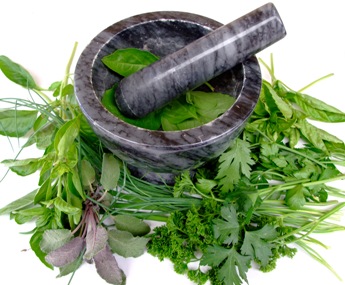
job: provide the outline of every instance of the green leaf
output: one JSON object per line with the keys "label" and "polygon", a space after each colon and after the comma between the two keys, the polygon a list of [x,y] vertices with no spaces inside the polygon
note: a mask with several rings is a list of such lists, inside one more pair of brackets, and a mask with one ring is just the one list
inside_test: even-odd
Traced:
{"label": "green leaf", "polygon": [[208,246],[200,262],[200,265],[208,265],[213,267],[217,267],[218,266],[230,255],[231,249],[228,249],[218,245],[215,244],[211,246]]}
{"label": "green leaf", "polygon": [[10,159],[2,161],[1,163],[10,168],[12,171],[21,176],[26,176],[31,174],[35,172],[41,168],[44,162],[44,157],[42,158],[31,158],[20,160]]}
{"label": "green leaf", "polygon": [[196,184],[194,185],[198,188],[197,189],[206,194],[211,192],[212,189],[218,185],[218,183],[214,180],[203,178],[198,178]]}
{"label": "green leaf", "polygon": [[17,137],[17,138],[25,136],[32,128],[36,120],[37,116],[37,111],[25,110],[0,110],[0,135],[12,137]]}
{"label": "green leaf", "polygon": [[147,51],[142,50],[134,48],[127,48],[125,49],[118,49],[113,53],[102,58],[102,62],[109,68],[122,76],[126,77],[132,74],[153,63],[159,59],[158,57]]}
{"label": "green leaf", "polygon": [[69,171],[68,177],[69,175],[69,181],[71,180],[72,184],[73,182],[74,190],[75,188],[80,197],[84,200],[86,199],[85,193],[82,186],[82,182],[80,177],[76,168],[73,168],[70,173]]}
{"label": "green leaf", "polygon": [[111,154],[103,153],[102,169],[100,182],[104,189],[108,190],[115,189],[117,186],[120,175],[120,162]]}
{"label": "green leaf", "polygon": [[262,88],[265,95],[266,101],[271,111],[270,114],[274,113],[276,108],[282,113],[285,119],[289,119],[291,118],[293,114],[293,110],[290,105],[281,98],[272,87],[270,83],[264,80],[263,81]]}
{"label": "green leaf", "polygon": [[304,194],[304,188],[302,185],[298,185],[293,188],[289,190],[287,190],[285,200],[286,203],[291,209],[296,210],[300,209],[305,205],[306,201]]}
{"label": "green leaf", "polygon": [[81,178],[82,184],[84,188],[89,188],[93,185],[91,184],[94,183],[96,174],[94,169],[90,163],[90,162],[84,159],[84,160],[81,161]]}
{"label": "green leaf", "polygon": [[0,215],[5,215],[9,214],[14,211],[19,210],[28,206],[32,205],[34,201],[34,197],[35,197],[37,191],[35,190],[26,195],[12,202],[0,209]]}
{"label": "green leaf", "polygon": [[128,257],[138,257],[142,255],[145,251],[147,242],[149,241],[149,238],[139,237],[135,237],[129,232],[125,231],[113,230],[109,230],[109,245],[112,251],[115,253],[127,258]]}
{"label": "green leaf", "polygon": [[64,266],[60,267],[59,268],[59,272],[60,272],[58,276],[57,276],[58,278],[61,277],[65,276],[71,273],[73,273],[82,265],[83,261],[83,260],[80,255],[78,258],[77,258],[73,261]]}
{"label": "green leaf", "polygon": [[323,122],[345,122],[345,113],[332,106],[331,106],[320,100],[311,96],[297,92],[289,91],[286,96],[292,99],[303,111],[307,116],[307,117],[311,119],[316,120]]}
{"label": "green leaf", "polygon": [[76,215],[81,213],[81,209],[78,208],[71,205],[65,201],[60,197],[56,197],[54,201],[54,206],[60,211],[66,214],[72,215]]}
{"label": "green leaf", "polygon": [[115,223],[116,228],[121,231],[125,231],[129,232],[134,236],[143,236],[149,233],[150,232],[150,228],[146,223],[139,219],[135,217],[127,215],[115,215],[117,216],[113,216]]}
{"label": "green leaf", "polygon": [[31,236],[30,241],[30,246],[33,251],[43,264],[47,266],[48,268],[53,269],[53,266],[46,261],[45,256],[46,258],[46,253],[41,250],[40,245],[41,241],[43,237],[43,231],[37,230],[36,230],[34,234]]}
{"label": "green leaf", "polygon": [[120,269],[114,256],[110,250],[108,246],[105,247],[105,248],[96,255],[95,254],[94,260],[97,271],[100,277],[101,277],[108,283],[115,285],[125,285],[126,281],[126,277],[122,270]]}
{"label": "green leaf", "polygon": [[24,68],[7,57],[3,55],[0,55],[0,68],[6,77],[10,80],[19,85],[20,85],[25,88],[32,89],[39,89],[30,73],[25,69]]}
{"label": "green leaf", "polygon": [[238,220],[236,210],[233,205],[229,205],[227,206],[223,206],[221,209],[221,217],[224,219],[215,219],[213,220],[214,226],[214,234],[216,239],[218,239],[221,243],[230,245],[230,243],[234,245],[238,243],[240,230],[241,228],[238,222]]}
{"label": "green leaf", "polygon": [[267,266],[271,256],[273,255],[272,250],[272,245],[268,241],[275,239],[278,235],[278,234],[273,226],[266,223],[263,228],[255,231],[246,231],[243,243],[241,249],[241,253],[244,255],[248,255],[254,259],[254,258],[260,262],[262,266]]}
{"label": "green leaf", "polygon": [[73,237],[73,236],[70,230],[66,229],[51,229],[49,230],[45,230],[43,234],[42,239],[40,243],[40,247],[43,252],[48,253],[57,249],[65,244],[70,241]]}
{"label": "green leaf", "polygon": [[105,248],[108,240],[108,234],[107,230],[103,227],[102,226],[98,226],[95,228],[89,224],[86,237],[85,242],[86,240],[86,251],[84,255],[84,259],[89,260],[90,260],[101,251]]}
{"label": "green leaf", "polygon": [[248,179],[250,176],[250,165],[254,165],[254,161],[250,155],[250,144],[245,141],[237,138],[231,148],[223,153],[219,158],[219,163],[218,172],[216,177],[219,181],[219,186],[220,184],[222,192],[226,192],[234,189],[234,185],[238,183],[242,175],[246,176]]}

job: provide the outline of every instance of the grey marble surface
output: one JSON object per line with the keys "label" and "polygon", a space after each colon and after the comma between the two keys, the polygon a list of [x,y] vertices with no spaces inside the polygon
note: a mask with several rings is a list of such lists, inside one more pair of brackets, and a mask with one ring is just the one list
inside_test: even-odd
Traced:
{"label": "grey marble surface", "polygon": [[272,3],[268,3],[226,25],[220,27],[166,57],[121,81],[116,91],[116,102],[122,113],[129,117],[144,117],[149,113],[160,108],[183,93],[196,87],[228,70],[244,60],[283,38],[286,34],[284,26],[276,8]]}
{"label": "grey marble surface", "polygon": [[98,34],[83,51],[77,63],[75,74],[75,90],[77,99],[82,111],[93,129],[107,148],[143,176],[158,177],[162,174],[166,179],[186,169],[192,169],[217,156],[231,145],[232,141],[242,130],[246,121],[253,111],[259,96],[261,85],[261,75],[259,65],[256,58],[252,57],[212,80],[211,83],[217,91],[226,93],[237,98],[235,104],[221,116],[215,120],[199,127],[182,131],[162,132],[139,128],[124,122],[113,115],[104,108],[100,101],[105,90],[111,87],[115,83],[122,79],[107,69],[101,62],[101,58],[119,48],[134,47],[148,50],[160,56],[164,56],[176,51],[222,25],[215,21],[202,16],[179,12],[156,12],[134,16],[114,24]]}

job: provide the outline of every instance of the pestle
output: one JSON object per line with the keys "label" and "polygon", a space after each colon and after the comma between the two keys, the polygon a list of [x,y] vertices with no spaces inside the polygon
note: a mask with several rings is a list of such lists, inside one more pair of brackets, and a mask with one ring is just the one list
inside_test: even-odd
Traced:
{"label": "pestle", "polygon": [[268,3],[241,17],[209,33],[184,47],[135,73],[121,80],[115,94],[115,99],[119,109],[124,115],[134,118],[140,118],[145,116],[149,113],[162,107],[172,100],[184,93],[197,87],[228,70],[260,51],[271,45],[284,37],[286,33],[283,23],[273,3]]}

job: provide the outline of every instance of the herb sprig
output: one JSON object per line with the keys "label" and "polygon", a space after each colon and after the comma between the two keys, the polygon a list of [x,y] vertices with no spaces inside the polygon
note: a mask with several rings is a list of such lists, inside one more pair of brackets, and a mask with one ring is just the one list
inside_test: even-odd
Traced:
{"label": "herb sprig", "polygon": [[[203,284],[208,280],[213,284],[238,285],[248,281],[247,273],[253,263],[257,263],[261,271],[272,271],[281,256],[294,257],[297,245],[337,275],[332,268],[315,250],[315,246],[324,246],[314,235],[318,233],[328,233],[345,230],[344,226],[337,224],[335,218],[345,206],[344,202],[331,199],[345,199],[345,191],[328,185],[332,182],[345,179],[345,175],[336,166],[344,166],[345,144],[335,136],[314,126],[309,120],[317,120],[329,123],[345,121],[345,113],[300,91],[294,91],[277,79],[273,71],[273,59],[270,65],[261,62],[271,73],[271,81],[264,80],[259,102],[243,132],[234,142],[232,146],[217,158],[198,168],[194,174],[186,171],[179,176],[173,186],[152,184],[131,175],[125,164],[107,151],[87,123],[75,100],[69,69],[74,53],[74,49],[63,80],[54,83],[46,90],[38,86],[31,75],[22,67],[5,56],[0,56],[0,68],[9,79],[37,95],[40,100],[26,100],[18,98],[1,99],[2,103],[13,106],[0,111],[0,134],[11,137],[28,137],[23,148],[34,145],[43,151],[42,157],[23,159],[7,159],[2,162],[21,177],[39,172],[38,189],[0,209],[0,214],[9,214],[18,224],[31,223],[33,227],[30,245],[42,262],[49,268],[58,267],[62,276],[74,273],[84,261],[93,261],[100,276],[110,284],[125,284],[125,276],[115,260],[113,253],[128,257],[138,257],[146,251],[162,260],[167,257],[173,262],[175,271],[186,275],[197,284]],[[143,219],[166,222],[163,226],[150,229]]]}

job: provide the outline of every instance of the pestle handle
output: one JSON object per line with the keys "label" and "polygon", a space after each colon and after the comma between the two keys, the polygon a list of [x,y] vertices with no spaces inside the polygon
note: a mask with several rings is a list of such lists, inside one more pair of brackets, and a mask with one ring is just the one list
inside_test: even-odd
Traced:
{"label": "pestle handle", "polygon": [[243,16],[236,20],[209,33],[181,49],[120,81],[115,94],[115,99],[119,109],[125,116],[136,118],[144,117],[149,113],[160,108],[180,95],[198,86],[230,69],[239,63],[283,38],[286,34],[283,23],[273,3],[268,3]]}

